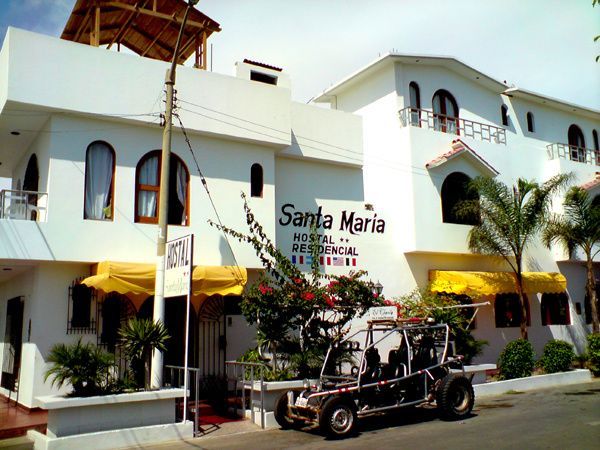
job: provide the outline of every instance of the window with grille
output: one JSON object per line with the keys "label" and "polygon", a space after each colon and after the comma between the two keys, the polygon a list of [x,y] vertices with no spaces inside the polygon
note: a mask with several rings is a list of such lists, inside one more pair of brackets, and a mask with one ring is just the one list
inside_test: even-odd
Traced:
{"label": "window with grille", "polygon": [[97,290],[80,283],[80,280],[76,280],[69,288],[68,315],[67,334],[79,334],[96,333],[97,327],[97,313],[96,309],[97,299]]}

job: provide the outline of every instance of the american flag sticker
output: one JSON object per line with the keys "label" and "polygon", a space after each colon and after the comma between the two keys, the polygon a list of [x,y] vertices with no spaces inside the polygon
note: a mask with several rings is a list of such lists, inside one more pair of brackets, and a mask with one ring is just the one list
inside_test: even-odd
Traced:
{"label": "american flag sticker", "polygon": [[344,266],[344,259],[340,257],[333,257],[332,265],[335,266]]}

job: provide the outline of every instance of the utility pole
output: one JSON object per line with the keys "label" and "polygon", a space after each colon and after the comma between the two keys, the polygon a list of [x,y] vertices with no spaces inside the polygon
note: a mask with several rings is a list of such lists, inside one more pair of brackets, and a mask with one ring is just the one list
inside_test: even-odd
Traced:
{"label": "utility pole", "polygon": [[[165,310],[164,290],[165,272],[165,255],[168,226],[168,210],[172,132],[172,121],[174,89],[178,56],[185,25],[189,12],[200,0],[189,0],[182,22],[173,56],[171,66],[166,75],[166,99],[165,122],[163,134],[159,199],[158,222],[157,258],[153,318],[155,322],[164,322]],[[162,352],[154,350],[152,358],[151,370],[152,374],[151,381],[151,387],[157,389],[163,386],[163,375],[164,361]]]}

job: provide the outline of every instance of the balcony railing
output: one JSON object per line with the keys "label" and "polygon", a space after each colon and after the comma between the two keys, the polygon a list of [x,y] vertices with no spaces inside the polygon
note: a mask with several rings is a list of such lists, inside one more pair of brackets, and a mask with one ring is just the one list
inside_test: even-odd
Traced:
{"label": "balcony railing", "polygon": [[600,153],[599,151],[576,146],[562,143],[554,143],[547,146],[548,155],[550,160],[560,158],[582,163],[600,166]]}
{"label": "balcony railing", "polygon": [[0,191],[0,219],[24,220],[35,221],[45,221],[46,217],[46,208],[40,205],[40,200],[48,195],[45,193],[32,191],[6,190]]}
{"label": "balcony railing", "polygon": [[412,126],[424,128],[470,138],[506,145],[506,133],[505,129],[485,124],[454,117],[436,114],[431,111],[408,107],[398,111],[402,126]]}

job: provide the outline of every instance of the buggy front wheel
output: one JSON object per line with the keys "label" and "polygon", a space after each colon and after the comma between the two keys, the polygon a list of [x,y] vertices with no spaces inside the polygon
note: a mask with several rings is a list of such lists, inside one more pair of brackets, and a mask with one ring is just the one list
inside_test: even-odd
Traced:
{"label": "buggy front wheel", "polygon": [[436,398],[438,408],[443,418],[449,420],[457,420],[469,416],[473,410],[475,396],[473,388],[470,381],[466,378],[457,374],[448,374],[442,380],[437,389]]}

